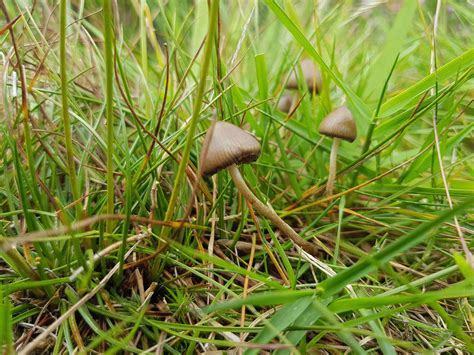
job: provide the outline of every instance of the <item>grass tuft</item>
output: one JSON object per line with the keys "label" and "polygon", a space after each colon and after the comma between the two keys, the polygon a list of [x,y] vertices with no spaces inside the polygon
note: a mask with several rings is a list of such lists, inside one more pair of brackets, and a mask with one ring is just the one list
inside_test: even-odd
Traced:
{"label": "grass tuft", "polygon": [[[0,0],[0,305],[0,353],[159,353],[188,354],[214,352],[255,354],[354,353],[474,353],[474,271],[470,255],[474,249],[473,196],[474,159],[472,94],[473,88],[472,10],[467,2],[446,1],[219,1],[81,0],[58,1]],[[255,213],[224,170],[211,178],[200,177],[199,160],[204,135],[213,119],[224,120],[255,134],[263,149],[256,162],[238,168],[252,192],[269,206],[320,254],[310,256],[287,239],[272,222]],[[353,143],[340,142],[333,196],[325,196],[332,140],[319,134],[318,127],[328,112],[347,104],[357,122],[358,136]],[[300,61],[310,59],[319,68],[323,82],[319,94],[308,92]],[[278,110],[278,100],[289,94],[294,98],[289,113]],[[285,88],[293,72],[299,89]]]}

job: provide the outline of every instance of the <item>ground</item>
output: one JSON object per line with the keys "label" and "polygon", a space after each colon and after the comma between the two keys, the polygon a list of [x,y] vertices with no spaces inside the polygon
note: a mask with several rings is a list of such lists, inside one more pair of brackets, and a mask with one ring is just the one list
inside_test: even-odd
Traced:
{"label": "ground", "polygon": [[[474,58],[471,3],[460,1],[286,1],[87,0],[53,1],[0,1],[0,330],[2,353],[138,353],[147,352],[187,354],[215,351],[257,353],[472,353],[474,321],[473,218],[474,165],[472,79]],[[315,249],[309,254],[288,238],[289,232],[237,189],[226,169],[211,177],[201,177],[199,160],[205,133],[214,119],[227,121],[254,135],[262,148],[258,160],[238,167],[249,189]],[[319,134],[319,125],[330,112],[345,104],[358,127],[355,142],[341,141],[335,160],[336,176],[333,193],[326,193],[332,138]],[[322,85],[312,91],[304,77],[303,59],[316,66]],[[279,111],[281,97],[290,95],[289,112]],[[292,76],[297,88],[285,88]]]}

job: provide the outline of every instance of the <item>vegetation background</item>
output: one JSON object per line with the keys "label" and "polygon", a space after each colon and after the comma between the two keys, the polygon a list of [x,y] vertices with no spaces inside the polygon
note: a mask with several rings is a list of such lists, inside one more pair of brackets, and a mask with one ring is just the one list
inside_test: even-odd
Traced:
{"label": "vegetation background", "polygon": [[[473,2],[449,0],[361,1],[287,0],[237,1],[78,0],[62,1],[0,0],[0,345],[5,353],[121,353],[162,352],[179,354],[218,351],[255,353],[264,351],[279,353],[465,353],[474,352],[474,272],[472,268],[474,187],[472,81],[474,57]],[[321,248],[317,258],[299,250],[239,196],[226,171],[205,179],[197,179],[202,137],[214,116],[253,131],[263,145],[258,162],[240,168],[252,190],[275,209],[299,234]],[[331,140],[318,134],[319,123],[330,111],[346,103],[355,117],[359,134],[354,143],[341,143],[335,196],[324,197]],[[323,76],[321,95],[308,94],[298,64],[303,57],[315,61]],[[299,78],[298,107],[289,114],[278,111],[277,104],[293,69]]]}

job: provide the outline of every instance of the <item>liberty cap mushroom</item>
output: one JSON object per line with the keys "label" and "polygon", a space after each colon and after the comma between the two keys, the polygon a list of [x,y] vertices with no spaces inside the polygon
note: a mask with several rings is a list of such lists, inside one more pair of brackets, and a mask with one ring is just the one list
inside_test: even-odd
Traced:
{"label": "liberty cap mushroom", "polygon": [[357,135],[357,128],[354,121],[352,114],[346,106],[342,106],[337,109],[326,116],[326,117],[321,123],[319,129],[319,133],[333,138],[338,138],[346,140],[352,142],[356,139]]}
{"label": "liberty cap mushroom", "polygon": [[294,103],[294,98],[293,96],[289,94],[284,94],[286,95],[281,96],[280,100],[278,101],[277,108],[281,111],[285,113],[289,113]]}
{"label": "liberty cap mushroom", "polygon": [[260,154],[260,144],[254,136],[238,127],[230,123],[219,121],[214,121],[208,131],[205,138],[200,158],[201,171],[203,176],[210,176],[234,164],[249,163],[257,160]]}
{"label": "liberty cap mushroom", "polygon": [[342,106],[327,115],[321,123],[319,127],[319,133],[327,136],[333,138],[333,143],[331,148],[330,159],[329,174],[326,189],[326,195],[332,195],[335,180],[336,170],[336,165],[337,153],[340,139],[352,142],[357,138],[357,129],[352,114],[346,106]]}
{"label": "liberty cap mushroom", "polygon": [[[322,88],[322,81],[321,74],[317,68],[312,60],[308,59],[303,59],[300,64],[303,76],[309,91],[316,94],[320,92]],[[297,77],[295,71],[293,71],[290,76],[287,83],[286,87],[289,89],[298,89],[298,82]]]}
{"label": "liberty cap mushroom", "polygon": [[309,253],[313,255],[318,255],[318,250],[315,245],[302,238],[285,222],[279,217],[273,209],[260,201],[249,188],[245,182],[236,164],[247,163],[255,161],[260,156],[260,145],[255,137],[248,132],[232,124],[220,121],[214,121],[206,134],[203,145],[200,157],[200,168],[203,176],[210,176],[224,169],[228,170],[237,188],[247,201],[252,204],[255,209],[264,216],[273,222],[282,232],[286,236]]}

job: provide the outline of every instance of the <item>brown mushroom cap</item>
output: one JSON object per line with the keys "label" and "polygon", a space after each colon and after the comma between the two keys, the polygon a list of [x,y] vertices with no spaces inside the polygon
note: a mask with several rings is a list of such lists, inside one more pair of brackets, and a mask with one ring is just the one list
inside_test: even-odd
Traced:
{"label": "brown mushroom cap", "polygon": [[261,150],[260,145],[256,138],[251,134],[232,124],[221,121],[214,121],[206,133],[200,158],[200,162],[201,172],[203,176],[210,176],[225,168],[234,164],[249,163],[254,161],[259,157]]}
{"label": "brown mushroom cap", "polygon": [[357,135],[357,128],[354,121],[352,114],[346,106],[342,106],[327,115],[321,123],[319,127],[319,133],[330,137],[343,139],[352,142],[356,139]]}
{"label": "brown mushroom cap", "polygon": [[293,104],[294,99],[292,95],[288,94],[286,94],[282,96],[278,102],[278,109],[283,112],[288,113],[289,113],[291,108]]}
{"label": "brown mushroom cap", "polygon": [[[307,85],[309,91],[319,93],[322,87],[322,80],[321,75],[319,71],[315,65],[314,62],[309,59],[305,59],[300,62],[303,75]],[[296,67],[295,70],[291,74],[288,80],[286,87],[289,89],[298,89],[298,83],[295,71],[296,71]]]}

